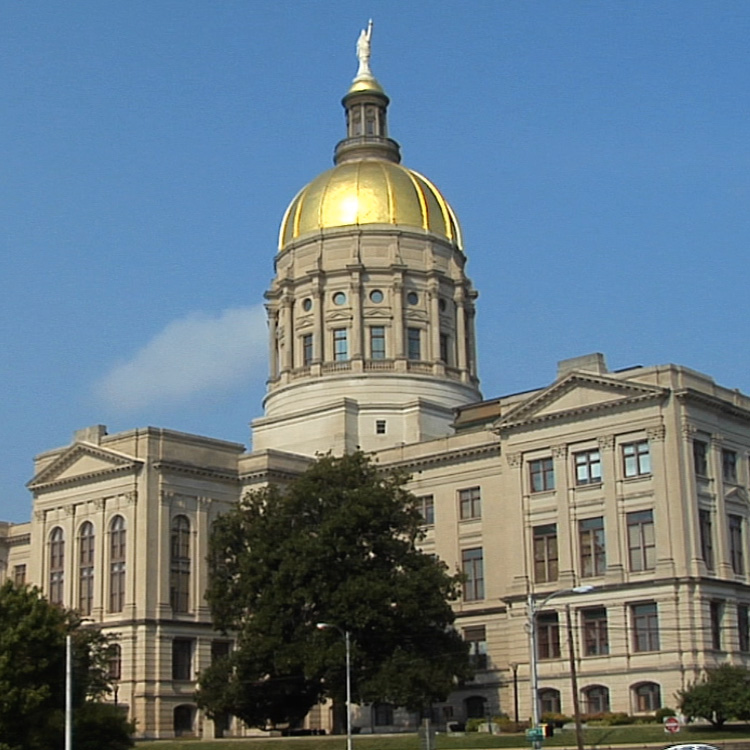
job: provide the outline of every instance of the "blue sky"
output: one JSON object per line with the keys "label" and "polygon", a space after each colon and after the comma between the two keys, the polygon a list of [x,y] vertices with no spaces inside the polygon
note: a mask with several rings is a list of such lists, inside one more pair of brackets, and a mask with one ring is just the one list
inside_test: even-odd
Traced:
{"label": "blue sky", "polygon": [[742,332],[750,304],[746,280],[750,227],[749,72],[750,4],[743,0],[612,1],[326,1],[155,0],[52,2],[5,2],[0,10],[0,286],[0,519],[28,520],[33,454],[69,443],[73,430],[101,422],[112,431],[152,425],[249,443],[249,420],[261,414],[267,364],[262,295],[272,277],[279,220],[297,189],[330,166],[333,147],[343,135],[342,97],[356,71],[355,41],[370,16],[374,19],[372,69],[391,97],[390,132],[401,144],[405,164],[431,177],[452,204],[462,223],[471,276],[478,290],[478,342],[483,393],[488,397],[544,385],[554,379],[557,360],[599,350],[612,368],[673,362],[708,372],[721,384],[750,392],[750,356]]}

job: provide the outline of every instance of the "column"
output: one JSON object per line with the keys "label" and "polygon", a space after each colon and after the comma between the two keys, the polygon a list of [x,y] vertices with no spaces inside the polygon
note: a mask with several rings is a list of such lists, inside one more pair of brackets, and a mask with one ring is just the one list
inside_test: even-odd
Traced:
{"label": "column", "polygon": [[394,359],[405,359],[404,342],[404,332],[405,323],[403,311],[403,282],[400,276],[393,281],[394,340]]}
{"label": "column", "polygon": [[429,288],[428,292],[429,302],[428,343],[429,348],[426,357],[431,363],[435,364],[440,362],[440,329],[439,290],[439,282],[435,279],[431,279],[429,283]]}
{"label": "column", "polygon": [[353,270],[351,274],[350,290],[352,317],[351,336],[351,346],[350,359],[355,360],[361,360],[363,356],[363,336],[362,313],[361,283],[359,270]]}
{"label": "column", "polygon": [[556,527],[557,533],[558,555],[558,580],[561,588],[569,588],[575,585],[575,565],[572,557],[574,545],[571,536],[571,499],[573,493],[569,491],[570,483],[568,473],[568,448],[566,444],[551,445],[554,467],[556,504],[558,510]]}
{"label": "column", "polygon": [[466,380],[467,372],[467,353],[466,320],[466,312],[464,307],[465,297],[465,293],[463,287],[457,285],[454,291],[454,300],[456,307],[456,348],[458,360],[457,365],[461,373],[462,379]]}
{"label": "column", "polygon": [[709,475],[714,478],[716,515],[715,513],[716,567],[717,576],[734,580],[735,574],[732,567],[728,535],[728,518],[725,501],[724,490],[722,458],[723,436],[719,434],[712,434],[710,439],[709,458]]}
{"label": "column", "polygon": [[293,333],[292,308],[293,298],[289,292],[285,291],[282,296],[281,303],[281,318],[282,337],[281,344],[282,348],[281,353],[281,373],[291,370],[293,362],[293,344],[294,346]]}
{"label": "column", "polygon": [[277,316],[278,312],[276,307],[272,305],[266,305],[268,321],[269,349],[269,376],[272,381],[278,378],[279,372],[278,352],[277,329]]}

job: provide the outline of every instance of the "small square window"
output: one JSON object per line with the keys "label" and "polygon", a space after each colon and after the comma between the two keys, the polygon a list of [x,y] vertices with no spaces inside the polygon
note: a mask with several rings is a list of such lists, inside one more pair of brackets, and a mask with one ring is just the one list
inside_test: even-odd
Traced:
{"label": "small square window", "polygon": [[460,519],[465,520],[481,518],[481,492],[479,487],[459,490]]}
{"label": "small square window", "polygon": [[596,449],[575,454],[574,459],[575,463],[576,481],[576,485],[600,484],[602,481],[602,476],[600,450]]}
{"label": "small square window", "polygon": [[531,461],[529,463],[531,491],[538,492],[554,490],[555,486],[553,459],[550,457]]}
{"label": "small square window", "polygon": [[647,475],[651,473],[651,464],[649,444],[647,440],[622,445],[624,477],[633,477]]}

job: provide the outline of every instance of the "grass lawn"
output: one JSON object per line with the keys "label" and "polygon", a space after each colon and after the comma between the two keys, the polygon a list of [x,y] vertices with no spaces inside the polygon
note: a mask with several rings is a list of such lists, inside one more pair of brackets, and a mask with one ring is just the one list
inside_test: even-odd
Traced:
{"label": "grass lawn", "polygon": [[[726,743],[743,742],[750,745],[750,727],[746,725],[732,725],[719,732],[707,726],[684,727],[675,735],[666,734],[661,724],[611,727],[592,727],[584,730],[585,748],[608,748],[615,745],[642,745],[653,744],[664,747],[671,744],[697,742],[707,743],[721,747]],[[347,739],[343,736],[321,737],[231,739],[223,740],[168,740],[138,743],[137,750],[281,750],[288,747],[294,750],[345,750]],[[481,733],[471,733],[463,735],[438,734],[436,742],[436,750],[461,750],[489,748],[531,748],[523,734],[490,735]],[[354,750],[421,750],[420,740],[416,734],[375,735],[358,735],[353,738]],[[544,747],[574,748],[576,744],[574,730],[556,730],[555,736],[544,741]]]}

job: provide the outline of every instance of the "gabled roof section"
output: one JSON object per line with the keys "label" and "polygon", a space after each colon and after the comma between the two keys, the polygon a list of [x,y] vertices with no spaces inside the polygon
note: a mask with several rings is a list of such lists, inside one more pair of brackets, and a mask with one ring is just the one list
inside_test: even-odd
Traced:
{"label": "gabled roof section", "polygon": [[100,446],[84,442],[76,442],[30,480],[26,485],[30,490],[41,491],[72,484],[79,484],[119,474],[126,474],[136,471],[143,465],[143,461],[136,459],[131,456],[104,448]]}
{"label": "gabled roof section", "polygon": [[500,432],[518,427],[555,421],[590,413],[664,399],[669,393],[669,389],[657,386],[629,381],[583,371],[573,371],[513,409],[492,424],[495,431]]}

